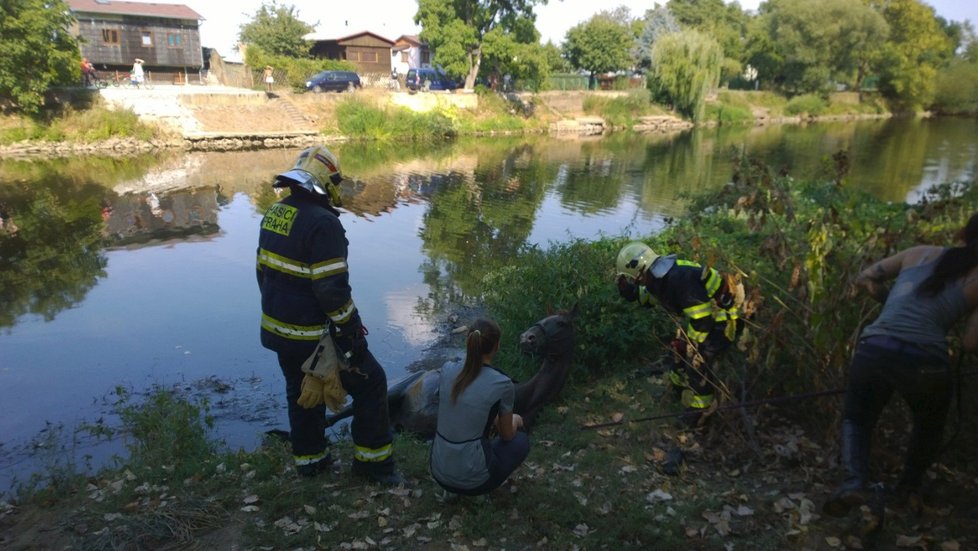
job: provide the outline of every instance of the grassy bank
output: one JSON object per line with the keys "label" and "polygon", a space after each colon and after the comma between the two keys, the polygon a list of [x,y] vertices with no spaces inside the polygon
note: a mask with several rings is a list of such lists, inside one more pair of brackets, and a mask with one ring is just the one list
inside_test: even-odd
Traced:
{"label": "grassy bank", "polygon": [[866,93],[860,102],[859,94],[848,92],[831,94],[827,98],[812,94],[801,95],[789,99],[773,92],[756,91],[720,90],[714,100],[707,102],[704,122],[720,124],[750,124],[759,118],[773,119],[796,116],[817,117],[881,115],[888,112],[886,107],[878,96]]}
{"label": "grassy bank", "polygon": [[117,138],[133,138],[146,141],[162,137],[160,128],[143,123],[131,110],[110,110],[100,98],[84,95],[66,99],[55,108],[49,110],[34,118],[17,115],[0,116],[0,146],[23,141],[91,143]]}
{"label": "grassy bank", "polygon": [[334,129],[344,135],[366,140],[383,141],[399,140],[425,142],[448,139],[458,136],[498,133],[518,133],[544,131],[548,122],[546,118],[533,116],[532,108],[528,111],[525,106],[514,104],[495,94],[482,92],[479,97],[478,108],[471,110],[448,107],[441,107],[425,112],[416,112],[404,107],[388,104],[386,94],[360,94],[338,101],[335,107],[334,118],[321,131],[327,135]]}
{"label": "grassy bank", "polygon": [[[515,335],[541,317],[548,307],[579,306],[575,368],[558,402],[547,407],[532,435],[532,453],[513,481],[486,498],[447,498],[427,474],[427,443],[409,435],[398,435],[395,454],[410,484],[391,490],[363,484],[349,475],[350,443],[334,446],[342,467],[311,480],[296,478],[287,446],[273,439],[254,452],[227,450],[209,438],[208,405],[169,389],[157,389],[143,398],[119,391],[115,407],[122,425],[90,430],[124,439],[130,454],[116,466],[88,476],[53,468],[0,509],[0,541],[8,549],[73,546],[86,549],[230,548],[319,549],[516,549],[627,548],[685,549],[886,548],[920,542],[949,550],[976,547],[971,510],[977,507],[975,404],[964,403],[961,434],[928,477],[935,494],[922,512],[893,503],[884,526],[870,534],[859,520],[822,519],[817,507],[841,476],[835,457],[840,398],[803,399],[743,410],[718,411],[704,429],[682,432],[671,419],[646,419],[681,409],[657,368],[676,323],[660,309],[644,310],[620,301],[611,282],[614,257],[624,237],[525,249],[506,266],[490,269],[483,282],[483,304],[507,334],[497,364],[524,381],[539,364],[518,354]],[[862,265],[913,242],[943,243],[978,203],[975,185],[944,186],[919,205],[887,204],[846,189],[844,153],[829,173],[798,181],[742,158],[730,185],[713,194],[692,199],[690,214],[647,240],[660,251],[678,252],[742,276],[749,289],[749,333],[721,370],[723,403],[840,388],[855,333],[876,311],[870,300],[848,294],[848,278]],[[891,483],[899,470],[908,414],[894,402],[882,419],[874,459],[880,480]],[[666,450],[678,444],[687,450],[687,463],[678,477],[660,472]],[[964,397],[976,385],[965,379]]]}

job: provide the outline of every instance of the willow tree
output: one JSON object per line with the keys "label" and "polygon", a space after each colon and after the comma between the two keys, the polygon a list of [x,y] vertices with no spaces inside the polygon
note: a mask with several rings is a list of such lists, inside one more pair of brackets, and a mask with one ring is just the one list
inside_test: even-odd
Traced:
{"label": "willow tree", "polygon": [[652,70],[649,80],[649,86],[656,97],[671,104],[676,111],[694,120],[699,120],[703,117],[706,94],[718,85],[723,53],[718,43],[703,33],[688,30],[662,36],[655,41],[652,52]]}

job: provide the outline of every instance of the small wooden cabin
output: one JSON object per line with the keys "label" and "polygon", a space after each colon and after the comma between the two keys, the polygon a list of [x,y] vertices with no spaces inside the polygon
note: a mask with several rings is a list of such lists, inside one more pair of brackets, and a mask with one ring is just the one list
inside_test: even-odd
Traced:
{"label": "small wooden cabin", "polygon": [[320,39],[314,38],[311,53],[313,57],[349,61],[355,65],[359,75],[387,75],[392,71],[391,58],[391,50],[394,45],[393,41],[368,31],[363,31],[358,33],[335,39]]}
{"label": "small wooden cabin", "polygon": [[136,58],[143,59],[144,72],[156,82],[199,82],[203,61],[199,27],[202,16],[186,5],[107,0],[66,0],[76,22],[72,30],[79,39],[81,55],[88,58],[99,72],[111,71],[129,72]]}

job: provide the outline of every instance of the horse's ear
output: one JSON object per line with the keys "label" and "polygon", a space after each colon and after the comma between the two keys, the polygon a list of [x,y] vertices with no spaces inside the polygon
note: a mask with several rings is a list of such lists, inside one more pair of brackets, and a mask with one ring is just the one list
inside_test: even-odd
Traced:
{"label": "horse's ear", "polygon": [[551,304],[548,303],[547,306],[546,312],[548,316],[555,314]]}
{"label": "horse's ear", "polygon": [[572,308],[569,313],[570,317],[575,318],[577,315],[579,311],[579,302],[575,302],[573,307]]}

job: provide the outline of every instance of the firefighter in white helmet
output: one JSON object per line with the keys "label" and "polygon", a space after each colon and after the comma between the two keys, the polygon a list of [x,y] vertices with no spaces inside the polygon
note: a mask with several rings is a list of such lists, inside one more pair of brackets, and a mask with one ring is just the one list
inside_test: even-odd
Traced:
{"label": "firefighter in white helmet", "polygon": [[704,412],[713,406],[715,399],[715,380],[711,368],[718,355],[725,351],[736,338],[740,327],[737,294],[718,271],[692,261],[679,259],[674,255],[660,256],[644,243],[636,241],[624,245],[617,257],[617,285],[619,293],[625,299],[651,308],[656,301],[672,313],[684,316],[686,323],[671,344],[676,361],[669,375],[671,383],[680,392],[687,411],[682,419],[690,425],[697,425],[702,421]]}

